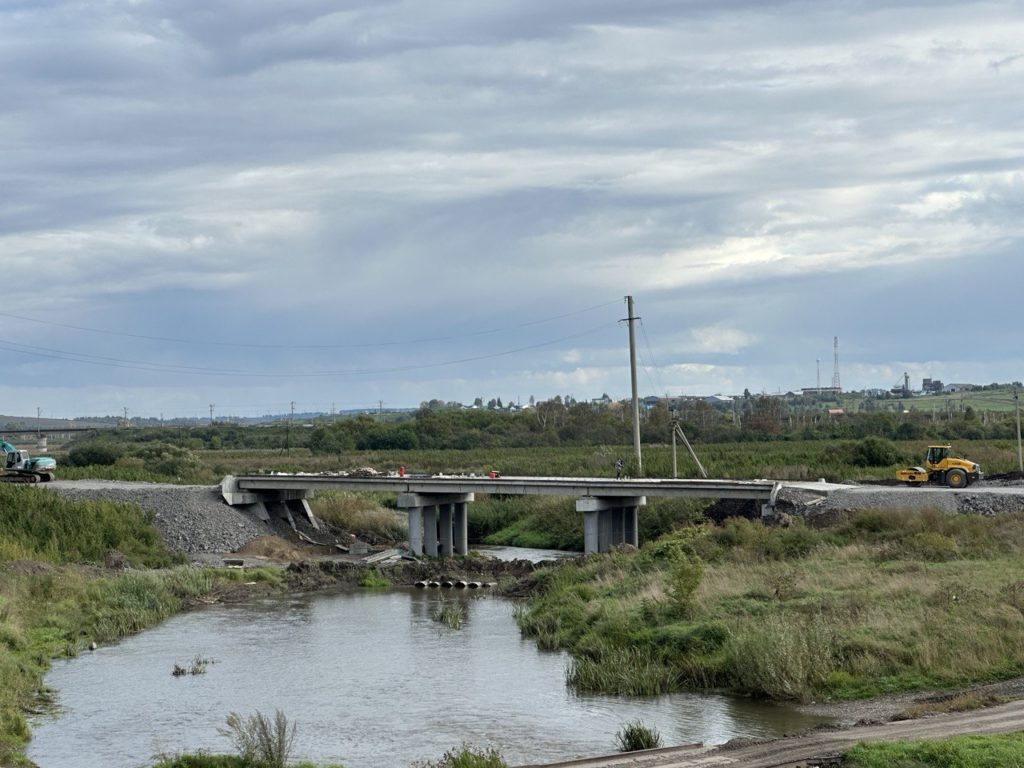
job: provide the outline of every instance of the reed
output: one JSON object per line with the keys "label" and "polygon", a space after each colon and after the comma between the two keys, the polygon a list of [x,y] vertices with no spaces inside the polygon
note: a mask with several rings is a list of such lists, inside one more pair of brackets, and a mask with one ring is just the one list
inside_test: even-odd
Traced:
{"label": "reed", "polygon": [[434,621],[451,629],[457,630],[462,628],[465,622],[466,616],[466,608],[461,602],[445,601],[433,608],[430,613],[431,617]]}
{"label": "reed", "polygon": [[648,749],[655,749],[662,745],[661,735],[657,729],[647,726],[640,719],[624,724],[616,734],[616,744],[619,752],[630,752]]}

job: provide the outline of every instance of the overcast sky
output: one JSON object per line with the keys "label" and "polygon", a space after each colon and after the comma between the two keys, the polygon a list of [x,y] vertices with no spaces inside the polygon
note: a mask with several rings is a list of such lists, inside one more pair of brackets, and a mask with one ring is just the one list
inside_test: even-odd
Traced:
{"label": "overcast sky", "polygon": [[636,298],[642,394],[797,390],[832,380],[832,336],[839,336],[843,388],[891,387],[904,375],[983,383],[1024,378],[1020,311],[1024,274],[1024,9],[1019,2],[749,2],[745,0],[507,0],[211,2],[4,0],[0,10],[0,413],[64,416],[113,414],[182,416],[239,415],[376,406],[415,406],[427,399],[629,396],[625,294]]}

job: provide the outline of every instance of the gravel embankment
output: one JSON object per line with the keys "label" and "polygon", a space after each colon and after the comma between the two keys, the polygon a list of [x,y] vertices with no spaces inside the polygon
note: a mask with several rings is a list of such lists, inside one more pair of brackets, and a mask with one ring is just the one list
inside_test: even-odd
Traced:
{"label": "gravel embankment", "polygon": [[238,508],[228,506],[222,499],[219,486],[186,486],[106,481],[57,481],[44,486],[68,499],[95,499],[134,504],[153,514],[155,526],[171,549],[187,554],[218,552],[233,552],[255,538],[273,534],[274,529]]}
{"label": "gravel embankment", "polygon": [[784,512],[802,517],[819,525],[835,522],[851,512],[868,509],[892,509],[909,510],[934,509],[951,514],[971,514],[988,516],[998,514],[1024,512],[1024,487],[982,482],[960,491],[938,486],[917,488],[902,486],[853,486],[832,490],[827,494],[812,498],[806,493],[783,492],[779,498]]}

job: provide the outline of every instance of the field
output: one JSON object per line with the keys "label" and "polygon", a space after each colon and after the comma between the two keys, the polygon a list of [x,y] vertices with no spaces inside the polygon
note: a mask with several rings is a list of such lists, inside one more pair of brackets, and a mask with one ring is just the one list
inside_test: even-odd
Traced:
{"label": "field", "polygon": [[[614,464],[618,457],[630,462],[633,454],[631,445],[475,449],[346,451],[328,455],[311,453],[308,449],[276,450],[191,450],[176,462],[135,461],[131,456],[110,465],[68,466],[57,453],[60,479],[99,478],[131,480],[156,480],[185,483],[214,483],[225,475],[272,471],[318,472],[373,467],[380,471],[395,471],[403,465],[407,473],[485,473],[494,470],[506,475],[551,476],[615,476]],[[822,477],[832,481],[890,479],[898,467],[921,462],[928,441],[883,441],[895,451],[896,461],[876,466],[850,464],[846,448],[863,441],[818,440],[783,440],[779,441],[696,444],[695,448],[710,476],[728,478],[816,479]],[[1016,442],[1009,440],[956,441],[953,449],[981,464],[988,475],[1017,469]],[[672,477],[671,446],[649,445],[644,447],[644,477]],[[679,477],[699,477],[696,467],[681,448],[678,457]]]}

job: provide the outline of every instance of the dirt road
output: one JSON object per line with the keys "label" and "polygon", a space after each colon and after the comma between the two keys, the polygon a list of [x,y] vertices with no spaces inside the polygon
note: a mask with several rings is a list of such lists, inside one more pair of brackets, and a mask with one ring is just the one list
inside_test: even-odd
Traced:
{"label": "dirt road", "polygon": [[937,715],[915,720],[856,727],[842,730],[819,730],[803,735],[736,747],[725,747],[709,750],[697,746],[670,748],[627,754],[620,754],[549,764],[543,768],[714,768],[728,766],[732,768],[802,768],[809,766],[837,764],[829,760],[860,741],[894,741],[944,738],[957,735],[1005,733],[1024,730],[1024,699],[1005,704],[969,712]]}

